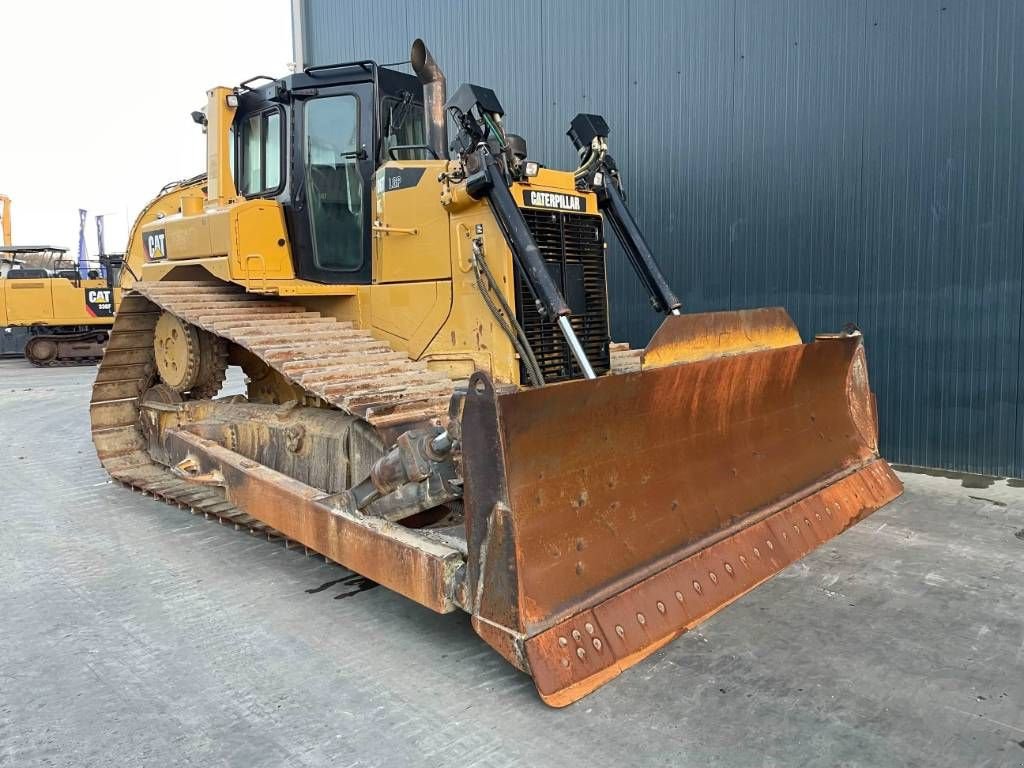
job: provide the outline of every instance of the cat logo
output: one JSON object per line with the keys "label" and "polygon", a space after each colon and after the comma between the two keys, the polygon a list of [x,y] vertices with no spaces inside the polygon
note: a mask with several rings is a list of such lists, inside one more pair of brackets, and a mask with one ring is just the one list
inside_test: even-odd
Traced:
{"label": "cat logo", "polygon": [[528,206],[554,209],[563,211],[580,212],[584,210],[584,198],[578,195],[532,190],[524,190],[524,203]]}
{"label": "cat logo", "polygon": [[114,315],[113,292],[110,288],[96,289],[98,288],[84,288],[85,296],[85,306],[89,315],[93,317],[111,317]]}
{"label": "cat logo", "polygon": [[163,230],[159,230],[144,234],[144,243],[147,259],[151,261],[161,260],[166,258],[165,234]]}

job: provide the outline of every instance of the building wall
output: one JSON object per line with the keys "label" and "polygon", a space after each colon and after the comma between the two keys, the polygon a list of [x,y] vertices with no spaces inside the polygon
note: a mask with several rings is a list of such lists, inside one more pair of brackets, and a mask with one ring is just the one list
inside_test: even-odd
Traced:
{"label": "building wall", "polygon": [[[450,91],[467,79],[495,88],[505,107],[509,129],[528,138],[531,156],[553,166],[571,167],[575,159],[564,133],[577,111],[603,113],[612,127],[611,148],[625,175],[632,206],[688,311],[785,305],[806,337],[854,322],[866,335],[871,375],[879,402],[884,453],[895,462],[1024,477],[1024,415],[1021,367],[1024,170],[1024,3],[1008,0],[610,0],[570,3],[553,0],[383,0],[376,3],[296,0],[305,64],[372,58],[382,63],[406,60],[412,38],[423,36],[448,75]],[[614,337],[642,345],[658,323],[626,264],[611,254],[610,289]]]}

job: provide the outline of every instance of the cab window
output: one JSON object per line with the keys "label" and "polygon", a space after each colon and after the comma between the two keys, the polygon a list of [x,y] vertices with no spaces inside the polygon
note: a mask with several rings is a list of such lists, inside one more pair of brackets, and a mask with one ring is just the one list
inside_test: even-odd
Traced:
{"label": "cab window", "polygon": [[380,161],[384,162],[391,159],[406,160],[426,159],[432,156],[427,149],[408,149],[391,152],[391,147],[415,145],[422,147],[425,143],[424,108],[420,105],[412,102],[410,94],[403,94],[403,98],[386,97],[382,103],[382,108],[384,127]]}
{"label": "cab window", "polygon": [[359,104],[356,95],[345,94],[311,99],[305,105],[305,149],[306,181],[314,259],[319,269],[355,272],[362,266],[364,235],[363,180],[358,163],[366,157],[362,154],[359,132]]}
{"label": "cab window", "polygon": [[282,148],[281,111],[275,108],[247,116],[242,120],[238,138],[238,161],[235,169],[239,194],[247,197],[262,196],[278,192],[282,185]]}

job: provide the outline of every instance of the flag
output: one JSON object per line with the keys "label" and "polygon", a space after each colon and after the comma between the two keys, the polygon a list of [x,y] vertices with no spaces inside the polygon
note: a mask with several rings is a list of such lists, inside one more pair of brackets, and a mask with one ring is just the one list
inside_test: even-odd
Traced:
{"label": "flag", "polygon": [[106,277],[106,267],[103,263],[102,257],[106,255],[105,247],[104,228],[104,214],[95,216],[95,220],[97,232],[97,238],[98,254],[101,260],[101,265],[100,270],[102,276]]}
{"label": "flag", "polygon": [[99,255],[105,255],[104,220],[104,215],[103,214],[95,216],[95,220],[97,231],[97,242]]}
{"label": "flag", "polygon": [[87,217],[87,211],[84,209],[79,209],[80,222],[78,252],[78,270],[81,277],[87,277],[88,269],[88,260],[85,239],[85,225]]}

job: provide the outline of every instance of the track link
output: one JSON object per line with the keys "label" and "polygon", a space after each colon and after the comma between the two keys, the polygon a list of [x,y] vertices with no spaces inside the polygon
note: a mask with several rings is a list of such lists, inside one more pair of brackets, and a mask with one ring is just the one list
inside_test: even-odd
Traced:
{"label": "track link", "polygon": [[103,357],[100,355],[93,357],[87,357],[71,359],[58,359],[48,362],[38,362],[32,359],[26,358],[32,365],[38,368],[59,368],[96,366]]}
{"label": "track link", "polygon": [[447,376],[431,371],[362,330],[285,301],[245,293],[240,287],[222,283],[196,282],[170,282],[138,285],[122,299],[104,356],[100,363],[90,405],[92,436],[101,464],[116,481],[148,495],[260,535],[281,539],[282,535],[232,504],[221,489],[196,485],[179,478],[149,456],[140,424],[142,394],[157,381],[153,342],[156,325],[162,310],[169,311],[205,330],[245,348],[309,394],[381,428],[443,419],[454,385]]}

